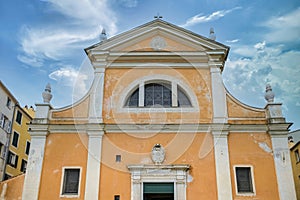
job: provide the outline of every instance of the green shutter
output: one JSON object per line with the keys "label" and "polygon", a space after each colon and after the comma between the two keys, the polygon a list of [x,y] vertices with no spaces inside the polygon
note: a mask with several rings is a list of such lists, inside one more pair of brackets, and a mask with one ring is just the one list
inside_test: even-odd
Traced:
{"label": "green shutter", "polygon": [[143,185],[144,193],[147,194],[151,194],[149,193],[154,194],[152,193],[159,194],[164,194],[169,193],[167,194],[174,193],[174,183],[144,183]]}

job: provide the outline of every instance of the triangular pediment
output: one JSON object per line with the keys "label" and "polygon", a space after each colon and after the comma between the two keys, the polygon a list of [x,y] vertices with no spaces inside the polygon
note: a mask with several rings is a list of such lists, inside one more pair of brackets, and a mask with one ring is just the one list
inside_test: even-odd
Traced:
{"label": "triangular pediment", "polygon": [[169,23],[162,20],[155,20],[138,27],[113,37],[85,49],[87,53],[91,51],[118,51],[116,52],[125,51],[177,51],[175,52],[183,51],[196,51],[198,52],[219,50],[228,51],[229,47],[215,41],[199,35],[187,30],[177,26]]}

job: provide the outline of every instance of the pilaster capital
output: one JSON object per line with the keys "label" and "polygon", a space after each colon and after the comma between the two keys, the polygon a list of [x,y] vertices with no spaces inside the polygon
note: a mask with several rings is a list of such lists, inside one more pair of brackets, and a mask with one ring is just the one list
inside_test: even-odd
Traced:
{"label": "pilaster capital", "polygon": [[221,71],[220,67],[213,65],[209,63],[210,68],[210,72],[213,73],[220,73]]}
{"label": "pilaster capital", "polygon": [[269,124],[268,127],[268,133],[269,133],[271,137],[287,137],[287,136],[289,132],[289,127],[293,124],[291,123],[278,123],[274,124]]}
{"label": "pilaster capital", "polygon": [[105,73],[105,65],[101,66],[103,67],[95,68],[94,73],[97,74]]}
{"label": "pilaster capital", "polygon": [[102,137],[104,135],[104,131],[87,131],[88,136],[91,137]]}
{"label": "pilaster capital", "polygon": [[223,131],[225,130],[221,131],[223,130],[219,131],[212,131],[212,134],[214,138],[227,138],[229,134],[229,131]]}

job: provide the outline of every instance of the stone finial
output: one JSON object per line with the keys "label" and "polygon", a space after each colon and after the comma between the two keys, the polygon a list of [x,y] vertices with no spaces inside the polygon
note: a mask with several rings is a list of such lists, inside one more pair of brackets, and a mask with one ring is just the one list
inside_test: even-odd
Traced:
{"label": "stone finial", "polygon": [[51,89],[51,85],[48,83],[45,88],[45,90],[42,94],[44,104],[45,103],[50,103],[50,101],[52,98]]}
{"label": "stone finial", "polygon": [[101,42],[107,40],[106,30],[103,28],[101,33],[100,36],[100,40]]}
{"label": "stone finial", "polygon": [[214,28],[210,28],[210,32],[209,39],[214,40],[216,40],[216,34],[215,36]]}
{"label": "stone finial", "polygon": [[274,97],[275,95],[273,91],[272,92],[272,88],[270,84],[268,84],[266,85],[265,98],[268,103],[270,103],[274,102]]}

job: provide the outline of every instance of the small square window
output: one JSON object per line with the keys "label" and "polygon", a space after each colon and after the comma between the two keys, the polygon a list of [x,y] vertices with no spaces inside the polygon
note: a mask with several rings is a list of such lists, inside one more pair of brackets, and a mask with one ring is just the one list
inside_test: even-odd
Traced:
{"label": "small square window", "polygon": [[19,134],[16,132],[14,132],[12,141],[12,145],[17,148],[18,146],[19,138]]}
{"label": "small square window", "polygon": [[115,195],[114,198],[114,200],[120,200],[120,195]]}
{"label": "small square window", "polygon": [[80,169],[78,168],[65,168],[64,171],[63,181],[62,190],[62,195],[78,195],[79,193],[79,185],[80,173]]}
{"label": "small square window", "polygon": [[18,109],[16,117],[16,122],[21,125],[22,118],[22,114]]}
{"label": "small square window", "polygon": [[253,184],[252,180],[251,167],[237,167],[235,168],[236,176],[237,192],[240,193],[254,193]]}
{"label": "small square window", "polygon": [[121,155],[116,155],[116,162],[121,162]]}

